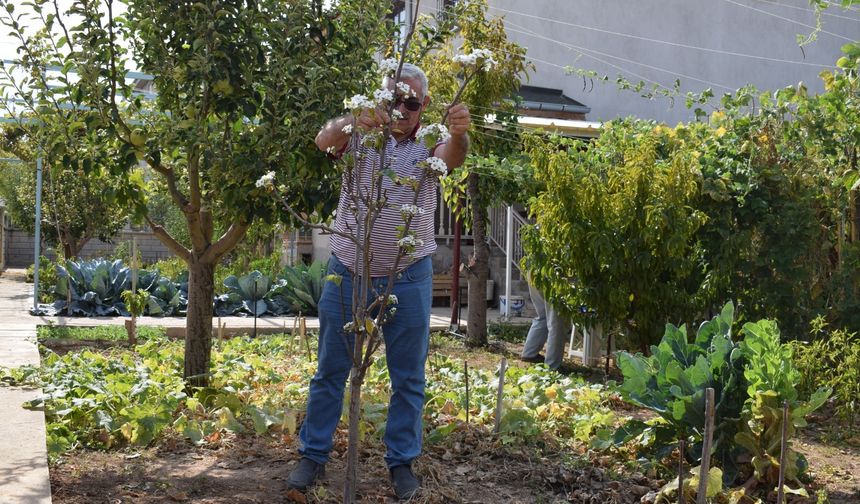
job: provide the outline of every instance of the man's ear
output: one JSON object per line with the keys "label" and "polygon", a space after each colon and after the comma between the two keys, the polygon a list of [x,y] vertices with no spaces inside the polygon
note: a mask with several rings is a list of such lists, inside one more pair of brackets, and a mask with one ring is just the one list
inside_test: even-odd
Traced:
{"label": "man's ear", "polygon": [[422,109],[422,113],[428,107],[431,102],[431,98],[429,94],[424,98]]}

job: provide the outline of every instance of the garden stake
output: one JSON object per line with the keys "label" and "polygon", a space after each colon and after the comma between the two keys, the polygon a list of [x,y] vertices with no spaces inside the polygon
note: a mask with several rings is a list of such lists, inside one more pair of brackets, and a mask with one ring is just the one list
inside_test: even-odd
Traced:
{"label": "garden stake", "polygon": [[469,383],[468,366],[468,362],[464,360],[465,389],[466,403],[466,423],[468,424],[470,420],[469,419],[470,400],[469,391]]}
{"label": "garden stake", "polygon": [[712,441],[714,425],[714,389],[709,387],[705,392],[705,428],[700,469],[699,474],[699,482],[697,492],[697,504],[706,504],[706,500]]}
{"label": "garden stake", "polygon": [[495,427],[494,432],[497,433],[500,431],[500,425],[502,410],[502,403],[505,375],[507,363],[506,358],[503,357],[500,364],[497,397],[497,404],[495,416]]}
{"label": "garden stake", "polygon": [[292,339],[291,337],[290,350],[292,354],[295,351],[293,347],[294,343],[295,343],[298,336],[297,326],[298,320],[298,316],[294,316],[293,323],[293,327],[291,333]]}
{"label": "garden stake", "polygon": [[309,361],[312,362],[314,357],[312,356],[307,335],[306,320],[304,316],[300,318],[299,326],[300,334],[302,339],[305,343]]}
{"label": "garden stake", "polygon": [[686,501],[684,493],[684,461],[685,445],[685,441],[683,438],[679,440],[679,455],[678,478],[678,490],[679,494],[678,501],[679,504],[686,504]]}
{"label": "garden stake", "polygon": [[783,404],[783,422],[781,432],[781,448],[779,462],[779,472],[778,485],[777,504],[784,504],[784,491],[785,469],[786,459],[788,448],[787,444],[788,440],[789,405],[786,399]]}

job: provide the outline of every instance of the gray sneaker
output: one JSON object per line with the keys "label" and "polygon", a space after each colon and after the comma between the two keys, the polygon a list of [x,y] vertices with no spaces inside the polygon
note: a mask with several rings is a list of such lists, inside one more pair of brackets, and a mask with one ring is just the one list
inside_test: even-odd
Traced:
{"label": "gray sneaker", "polygon": [[416,496],[420,490],[421,483],[412,471],[410,465],[399,465],[390,469],[391,478],[396,497],[402,500],[409,499]]}
{"label": "gray sneaker", "polygon": [[287,480],[287,485],[292,488],[303,491],[317,480],[325,475],[325,464],[318,463],[308,458],[303,457],[291,472]]}

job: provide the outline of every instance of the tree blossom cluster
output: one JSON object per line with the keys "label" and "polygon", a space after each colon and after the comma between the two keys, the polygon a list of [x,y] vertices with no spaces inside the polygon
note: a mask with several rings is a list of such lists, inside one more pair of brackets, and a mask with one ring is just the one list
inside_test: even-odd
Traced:
{"label": "tree blossom cluster", "polygon": [[427,168],[442,175],[443,177],[447,175],[448,171],[448,168],[445,162],[441,158],[435,157],[428,157],[425,162]]}
{"label": "tree blossom cluster", "polygon": [[382,104],[385,102],[389,102],[394,99],[394,95],[392,91],[388,89],[378,89],[373,92],[374,100],[376,104]]}
{"label": "tree blossom cluster", "polygon": [[363,109],[370,109],[374,108],[375,104],[369,99],[365,95],[357,94],[345,101],[345,107],[349,109],[354,112],[354,113]]}
{"label": "tree blossom cluster", "polygon": [[399,247],[410,249],[413,248],[424,245],[424,241],[412,235],[409,235],[402,238],[397,242]]}
{"label": "tree blossom cluster", "polygon": [[396,83],[396,88],[399,96],[406,97],[416,97],[417,95],[413,89],[406,83],[401,81]]}
{"label": "tree blossom cluster", "polygon": [[464,66],[478,66],[479,62],[481,67],[485,71],[489,71],[499,64],[493,57],[493,53],[488,49],[480,49],[475,49],[469,54],[463,54],[454,56],[453,61]]}
{"label": "tree blossom cluster", "polygon": [[379,64],[379,69],[381,73],[387,75],[396,72],[399,65],[399,60],[395,58],[388,58],[383,60]]}
{"label": "tree blossom cluster", "polygon": [[431,124],[420,128],[416,133],[416,139],[423,140],[428,143],[425,139],[431,139],[433,144],[447,142],[451,137],[451,136],[447,128],[443,124]]}
{"label": "tree blossom cluster", "polygon": [[254,185],[258,188],[262,188],[271,189],[274,187],[275,173],[274,171],[269,171],[258,179]]}
{"label": "tree blossom cluster", "polygon": [[407,204],[403,204],[400,209],[400,211],[404,218],[413,216],[417,215],[421,215],[425,214],[425,210],[417,205]]}

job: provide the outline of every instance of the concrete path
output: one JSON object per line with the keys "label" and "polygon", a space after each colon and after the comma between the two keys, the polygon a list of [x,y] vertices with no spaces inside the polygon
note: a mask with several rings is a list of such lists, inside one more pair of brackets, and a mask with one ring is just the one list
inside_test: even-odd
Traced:
{"label": "concrete path", "polygon": [[[44,415],[41,410],[28,410],[23,408],[22,404],[41,395],[41,390],[17,387],[0,386],[0,468],[0,504],[51,504],[50,482],[47,461],[46,436]],[[32,304],[32,285],[24,283],[24,270],[7,270],[0,275],[0,367],[14,367],[27,364],[39,365],[39,356],[36,344],[36,327],[38,320],[28,314],[27,310]]]}

